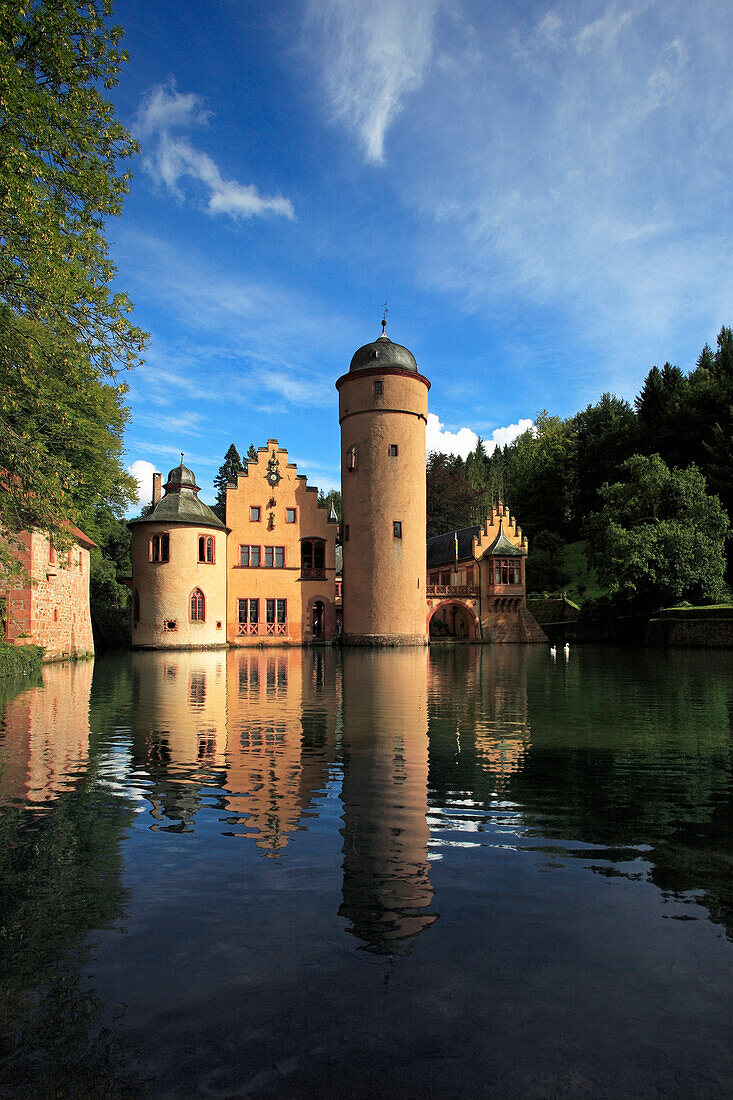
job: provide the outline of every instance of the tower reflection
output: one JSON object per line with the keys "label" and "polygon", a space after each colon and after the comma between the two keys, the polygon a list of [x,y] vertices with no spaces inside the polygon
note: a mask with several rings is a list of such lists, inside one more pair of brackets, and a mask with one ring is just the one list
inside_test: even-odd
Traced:
{"label": "tower reflection", "polygon": [[434,897],[428,871],[427,779],[428,775],[427,652],[422,648],[382,651],[343,651],[343,888],[339,914],[352,923],[350,929],[374,954],[407,955],[420,933],[437,919],[437,914],[425,912]]}
{"label": "tower reflection", "polygon": [[143,767],[153,782],[146,795],[152,804],[151,813],[156,822],[169,821],[171,825],[158,827],[190,832],[201,801],[201,787],[221,785],[226,760],[227,716],[226,655],[221,651],[133,651],[131,655],[133,703],[133,758],[136,765]]}

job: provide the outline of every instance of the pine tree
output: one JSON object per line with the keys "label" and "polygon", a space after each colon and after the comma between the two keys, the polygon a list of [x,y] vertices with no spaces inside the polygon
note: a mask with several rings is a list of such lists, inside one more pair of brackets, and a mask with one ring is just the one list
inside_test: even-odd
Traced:
{"label": "pine tree", "polygon": [[216,502],[216,507],[223,517],[226,507],[226,495],[227,485],[231,483],[236,484],[238,474],[244,472],[245,467],[233,442],[227,452],[223,463],[214,479],[214,487],[217,491]]}

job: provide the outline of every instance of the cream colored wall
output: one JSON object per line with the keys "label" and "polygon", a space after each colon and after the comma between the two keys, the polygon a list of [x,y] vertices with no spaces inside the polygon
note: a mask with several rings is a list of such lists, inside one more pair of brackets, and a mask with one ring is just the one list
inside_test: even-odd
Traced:
{"label": "cream colored wall", "polygon": [[[312,609],[315,601],[322,600],[325,610],[325,639],[332,639],[335,634],[335,543],[337,524],[328,522],[328,508],[319,506],[317,488],[308,486],[304,475],[299,475],[295,464],[289,463],[287,450],[278,446],[277,440],[270,440],[267,447],[258,448],[257,460],[248,463],[247,474],[238,476],[236,487],[226,489],[226,523],[229,528],[227,618],[229,642],[234,645],[299,644],[312,640]],[[302,579],[301,574],[301,538],[321,538],[326,542],[325,579]],[[240,563],[240,545],[260,545],[263,564],[265,546],[285,546],[285,568],[241,567]],[[287,635],[268,636],[265,631],[265,602],[267,598],[287,598]],[[260,599],[260,635],[240,635],[238,627],[238,599]],[[273,489],[266,480],[268,462],[274,452],[279,464],[280,482]],[[256,523],[249,518],[251,506],[261,507],[261,519]],[[286,523],[286,510],[295,507],[297,515],[295,524]]]}
{"label": "cream colored wall", "polygon": [[[226,645],[226,603],[227,543],[225,530],[179,524],[150,523],[133,525],[132,532],[133,589],[138,591],[140,600],[140,620],[132,626],[132,645],[169,648]],[[149,543],[154,534],[169,534],[169,562],[149,562]],[[190,598],[193,590],[198,587],[204,592],[206,602],[204,623],[192,622],[190,618]],[[200,535],[215,537],[215,563],[198,563],[198,539]],[[176,621],[176,631],[165,631],[166,621]]]}
{"label": "cream colored wall", "polygon": [[[349,526],[349,539],[343,543],[343,595],[345,640],[426,643],[425,545],[426,523],[425,436],[428,386],[425,380],[413,374],[370,371],[346,375],[339,382],[342,466],[342,523]],[[354,444],[357,449],[357,469],[349,469],[348,452]],[[402,522],[402,539],[393,538],[393,520]],[[383,396],[374,396],[374,379],[383,380]],[[398,456],[389,456],[389,444],[398,444]]]}

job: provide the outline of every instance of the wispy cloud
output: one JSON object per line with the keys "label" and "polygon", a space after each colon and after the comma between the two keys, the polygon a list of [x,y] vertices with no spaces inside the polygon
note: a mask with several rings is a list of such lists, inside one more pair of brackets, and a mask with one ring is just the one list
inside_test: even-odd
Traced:
{"label": "wispy cloud", "polygon": [[261,195],[256,186],[225,178],[215,161],[207,154],[194,147],[185,132],[197,126],[206,126],[212,114],[205,109],[202,99],[195,94],[178,92],[172,81],[153,87],[143,99],[136,116],[135,133],[141,139],[145,151],[143,165],[155,181],[169,190],[179,201],[183,201],[184,193],[180,183],[186,178],[202,185],[207,196],[206,209],[210,215],[227,214],[234,218],[248,218],[265,215],[279,215],[291,219],[295,216],[293,206],[289,199],[281,196],[267,197]]}
{"label": "wispy cloud", "polygon": [[321,76],[321,80],[331,116],[356,132],[368,160],[379,163],[385,160],[384,145],[387,131],[403,108],[405,98],[422,84],[433,54],[435,23],[439,0],[309,0],[307,24]]}
{"label": "wispy cloud", "polygon": [[[729,70],[721,43],[731,40],[733,9],[721,3],[704,12],[682,1],[596,4],[594,19],[584,18],[584,6],[561,0],[497,34],[494,23],[477,15],[476,28],[482,66],[441,70],[440,88],[432,84],[421,114],[422,137],[392,169],[392,177],[413,217],[421,223],[414,263],[429,288],[448,294],[465,309],[504,324],[509,310],[553,316],[553,323],[572,325],[574,345],[603,343],[609,385],[620,385],[646,361],[694,323],[703,334],[726,319],[731,310],[725,289],[733,279],[733,255],[720,234],[733,214],[728,178],[733,170],[733,147],[726,137],[733,123]],[[441,35],[441,50],[451,52],[449,36]]]}

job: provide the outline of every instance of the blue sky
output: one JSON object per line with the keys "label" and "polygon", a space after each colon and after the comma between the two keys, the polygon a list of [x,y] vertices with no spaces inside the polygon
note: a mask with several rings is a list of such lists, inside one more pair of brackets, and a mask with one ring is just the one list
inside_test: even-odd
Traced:
{"label": "blue sky", "polygon": [[185,0],[118,0],[115,11],[131,59],[113,96],[120,117],[142,142],[124,214],[108,230],[119,283],[135,302],[137,322],[152,334],[145,364],[131,375],[127,462],[148,481],[153,468],[167,472],[183,450],[209,500],[212,480],[231,441],[242,451],[276,436],[313,485],[330,488],[340,481],[336,382],[357,347],[378,336],[384,301],[388,301],[388,336],[410,348],[431,384],[429,446],[465,453],[477,436],[504,442],[529,425],[539,409],[569,416],[609,390],[631,401],[652,364],[671,360],[687,370],[723,323],[732,323],[733,7],[728,0],[540,3],[482,0]]}

